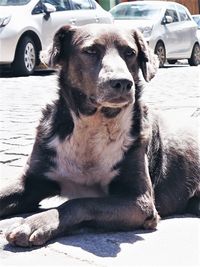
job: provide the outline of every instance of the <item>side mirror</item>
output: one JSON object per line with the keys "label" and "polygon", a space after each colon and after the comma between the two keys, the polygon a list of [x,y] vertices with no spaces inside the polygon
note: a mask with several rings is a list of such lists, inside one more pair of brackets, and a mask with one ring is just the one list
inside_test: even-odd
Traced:
{"label": "side mirror", "polygon": [[164,17],[162,21],[162,24],[169,24],[173,22],[173,18],[171,16],[168,15],[164,16]]}
{"label": "side mirror", "polygon": [[48,3],[44,3],[43,6],[44,14],[45,12],[44,19],[47,20],[48,20],[50,16],[50,13],[52,13],[56,11],[56,6],[55,8],[52,4]]}
{"label": "side mirror", "polygon": [[44,8],[44,12],[47,13],[51,13],[56,11],[56,7],[49,3],[45,3],[43,4]]}

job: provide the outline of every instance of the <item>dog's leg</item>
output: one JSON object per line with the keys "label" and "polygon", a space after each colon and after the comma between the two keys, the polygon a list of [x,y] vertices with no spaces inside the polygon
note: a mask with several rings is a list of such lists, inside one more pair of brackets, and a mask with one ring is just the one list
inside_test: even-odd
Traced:
{"label": "dog's leg", "polygon": [[63,235],[72,231],[74,227],[80,226],[81,223],[85,223],[89,225],[100,227],[111,230],[127,230],[142,227],[153,229],[156,227],[159,217],[151,202],[149,201],[147,196],[142,196],[135,199],[127,199],[114,197],[102,198],[90,198],[76,199],[68,201],[56,208],[33,215],[23,220],[19,225],[12,227],[7,231],[6,236],[7,239],[10,243],[21,246],[42,245],[47,241],[58,236]]}
{"label": "dog's leg", "polygon": [[147,157],[145,156],[143,148],[138,147],[133,150],[128,157],[138,160],[131,161],[131,170],[128,171],[129,162],[123,162],[121,166],[121,174],[116,181],[110,190],[110,195],[104,198],[81,198],[69,200],[57,208],[51,209],[28,217],[18,224],[8,229],[6,236],[7,240],[11,243],[21,246],[42,245],[47,241],[55,237],[69,233],[76,227],[80,227],[82,223],[111,230],[126,230],[143,227],[149,229],[153,229],[156,227],[159,217],[154,205],[153,191],[147,165]]}
{"label": "dog's leg", "polygon": [[0,217],[3,218],[10,215],[15,214],[31,212],[37,210],[39,202],[46,197],[55,195],[59,193],[59,188],[58,184],[52,181],[48,180],[43,176],[38,177],[30,174],[26,174],[19,179],[16,183],[10,185],[2,186],[0,190]]}

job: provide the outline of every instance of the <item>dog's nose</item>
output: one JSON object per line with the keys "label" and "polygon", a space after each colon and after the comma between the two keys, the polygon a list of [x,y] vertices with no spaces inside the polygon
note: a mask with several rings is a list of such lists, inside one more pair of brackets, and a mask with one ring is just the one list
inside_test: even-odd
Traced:
{"label": "dog's nose", "polygon": [[131,90],[133,83],[133,82],[127,79],[112,79],[114,80],[110,80],[110,84],[113,89],[115,89],[120,92],[127,92]]}

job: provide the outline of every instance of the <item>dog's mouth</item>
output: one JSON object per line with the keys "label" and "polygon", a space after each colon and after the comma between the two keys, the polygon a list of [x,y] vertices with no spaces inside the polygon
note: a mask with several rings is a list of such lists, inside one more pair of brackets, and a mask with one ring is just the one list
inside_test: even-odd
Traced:
{"label": "dog's mouth", "polygon": [[117,97],[109,98],[105,99],[101,99],[101,98],[97,100],[93,97],[90,97],[90,100],[92,104],[97,106],[97,107],[114,108],[122,108],[128,105],[133,102],[133,97],[131,96],[127,97],[121,96]]}
{"label": "dog's mouth", "polygon": [[128,104],[133,101],[131,101],[128,99],[122,98],[124,97],[121,97],[117,98],[111,99],[108,101],[104,101],[100,104],[104,107],[115,108],[121,108],[128,105]]}

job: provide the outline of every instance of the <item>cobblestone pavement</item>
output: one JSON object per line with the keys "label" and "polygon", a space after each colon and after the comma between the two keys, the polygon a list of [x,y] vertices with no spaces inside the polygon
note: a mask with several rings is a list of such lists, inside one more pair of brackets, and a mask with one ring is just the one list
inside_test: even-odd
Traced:
{"label": "cobblestone pavement", "polygon": [[[6,242],[2,234],[0,234],[0,246],[2,250],[0,253],[0,265],[17,265],[30,266],[37,265],[44,266],[48,265],[89,266],[110,266],[117,265],[126,266],[130,265],[141,266],[198,266],[200,262],[198,251],[200,251],[200,226],[198,218],[185,217],[187,218],[175,218],[161,221],[158,231],[151,233],[138,232],[107,234],[86,234],[63,238],[49,244],[42,248],[32,250],[19,248],[11,248]],[[56,97],[57,86],[56,85],[56,73],[50,74],[38,72],[36,75],[28,77],[21,77],[17,78],[5,77],[0,77],[0,185],[14,178],[19,175],[26,161],[28,155],[31,151],[34,139],[35,131],[41,112],[41,108]],[[159,70],[157,75],[147,87],[143,97],[156,108],[159,108],[174,118],[176,113],[183,121],[187,117],[191,116],[197,119],[197,127],[200,127],[200,67],[190,67],[187,65],[178,65],[167,67]],[[12,220],[5,220],[0,223],[0,231],[4,229]],[[154,252],[158,249],[158,253]]]}
{"label": "cobblestone pavement", "polygon": [[56,75],[36,75],[36,76],[12,78],[1,78],[0,82],[1,93],[0,104],[0,163],[1,177],[9,178],[16,172],[17,175],[26,161],[28,155],[31,151],[34,140],[35,132],[36,127],[41,114],[41,108],[43,107],[56,96]]}

